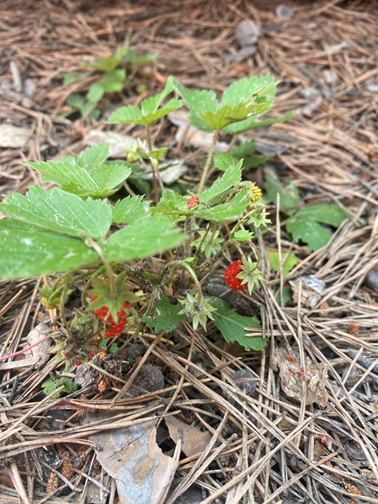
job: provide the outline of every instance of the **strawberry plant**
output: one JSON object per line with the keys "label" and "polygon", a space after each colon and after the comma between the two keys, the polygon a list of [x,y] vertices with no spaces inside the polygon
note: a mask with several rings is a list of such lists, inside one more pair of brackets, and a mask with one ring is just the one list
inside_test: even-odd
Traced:
{"label": "strawberry plant", "polygon": [[[206,280],[221,266],[226,285],[244,295],[250,294],[263,279],[259,268],[260,256],[253,240],[255,229],[270,222],[261,201],[262,191],[254,184],[243,179],[243,159],[230,153],[214,153],[217,138],[224,133],[232,133],[235,146],[239,134],[253,128],[286,120],[289,115],[279,119],[259,119],[272,108],[277,84],[271,75],[241,79],[226,89],[219,101],[213,90],[191,91],[170,76],[162,92],[141,101],[140,106],[121,107],[110,116],[108,124],[134,124],[145,128],[146,139],[128,152],[128,160],[108,161],[109,148],[101,143],[87,149],[78,156],[26,163],[42,174],[44,180],[56,185],[50,190],[31,185],[25,196],[16,193],[5,196],[0,209],[5,218],[0,220],[1,278],[15,279],[42,276],[49,277],[41,291],[47,309],[59,308],[60,329],[54,336],[56,343],[52,350],[67,365],[88,361],[106,338],[121,337],[125,331],[135,336],[146,330],[172,332],[184,321],[190,322],[196,331],[206,331],[209,323],[214,324],[228,342],[237,341],[247,349],[263,349],[266,340],[258,337],[247,338],[247,329],[261,326],[258,318],[241,316],[222,300],[206,295]],[[185,105],[189,108],[191,123],[200,129],[213,132],[213,139],[199,183],[183,194],[165,187],[160,174],[160,164],[169,147],[152,145],[151,125]],[[148,164],[152,172],[153,190],[124,197],[121,189],[125,181],[144,171]],[[100,61],[94,69],[114,72],[120,60],[120,53],[112,61]],[[67,302],[81,292],[81,305],[74,313],[67,309]]]}
{"label": "strawberry plant", "polygon": [[[65,85],[74,84],[86,81],[92,82],[84,99],[80,93],[72,93],[69,97],[66,102],[69,107],[62,115],[67,118],[74,113],[79,112],[81,116],[89,116],[98,119],[101,113],[97,106],[106,92],[121,92],[127,83],[131,81],[138,70],[144,66],[152,63],[157,58],[157,54],[153,54],[145,56],[138,56],[126,43],[122,46],[118,47],[113,55],[100,58],[92,63],[84,63],[82,71],[63,73],[58,76],[62,78]],[[144,90],[144,86],[140,84],[142,87],[139,91]]]}

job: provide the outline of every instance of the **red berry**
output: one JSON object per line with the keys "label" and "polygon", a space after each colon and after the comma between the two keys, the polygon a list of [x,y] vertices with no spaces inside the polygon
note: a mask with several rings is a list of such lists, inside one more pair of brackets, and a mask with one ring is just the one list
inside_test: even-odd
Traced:
{"label": "red berry", "polygon": [[199,198],[195,196],[191,197],[190,197],[187,203],[190,208],[196,208],[199,204]]}
{"label": "red berry", "polygon": [[242,284],[242,280],[236,277],[242,270],[240,266],[243,264],[242,260],[237,260],[229,264],[225,271],[224,275],[227,286],[236,291],[245,290],[247,289],[247,283]]}

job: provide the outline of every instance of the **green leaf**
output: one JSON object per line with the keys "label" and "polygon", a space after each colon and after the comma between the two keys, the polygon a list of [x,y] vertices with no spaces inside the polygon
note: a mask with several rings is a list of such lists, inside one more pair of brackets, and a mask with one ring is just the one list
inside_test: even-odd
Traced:
{"label": "green leaf", "polygon": [[[298,263],[299,259],[292,251],[286,258],[282,266],[282,271],[284,276],[287,276],[294,267]],[[267,249],[267,255],[269,260],[270,266],[273,271],[278,271],[279,267],[279,257],[278,250]],[[287,253],[283,253],[282,256],[285,257]]]}
{"label": "green leaf", "polygon": [[129,196],[121,200],[117,201],[117,202],[113,209],[112,220],[114,223],[121,224],[130,224],[145,216],[148,213],[151,201],[142,201],[143,196],[135,196],[133,197]]}
{"label": "green leaf", "polygon": [[124,69],[117,69],[112,72],[106,73],[103,78],[102,83],[104,90],[108,92],[114,92],[121,91],[123,88],[125,78],[126,74]]}
{"label": "green leaf", "polygon": [[231,166],[225,171],[224,175],[216,180],[209,189],[204,190],[200,195],[200,199],[201,203],[209,204],[210,201],[216,198],[227,191],[232,187],[236,185],[241,182],[242,161],[239,161],[238,163]]}
{"label": "green leaf", "polygon": [[256,168],[262,164],[265,164],[268,160],[272,158],[272,156],[260,155],[256,155],[254,156],[250,156],[244,159],[243,162],[243,169],[245,169]]}
{"label": "green leaf", "polygon": [[226,203],[214,206],[210,208],[205,208],[202,204],[197,210],[196,208],[195,214],[204,219],[211,221],[224,222],[232,220],[239,219],[246,208],[250,204],[250,200],[246,191],[238,193],[232,200]]}
{"label": "green leaf", "polygon": [[245,241],[251,240],[253,236],[253,233],[249,231],[245,230],[239,230],[235,233],[234,238],[238,244],[239,243]]}
{"label": "green leaf", "polygon": [[167,102],[163,107],[159,108],[159,107],[167,95],[171,93],[173,89],[172,84],[172,79],[169,78],[163,91],[147,99],[142,100],[140,109],[131,105],[117,109],[111,116],[108,121],[108,123],[130,123],[148,126],[160,118],[176,110],[182,106],[182,101],[175,98]]}
{"label": "green leaf", "polygon": [[48,395],[63,385],[64,385],[64,388],[52,396],[53,399],[59,398],[62,394],[66,393],[70,394],[78,390],[78,385],[74,382],[72,378],[65,377],[61,377],[55,380],[53,380],[49,377],[42,383],[42,387],[43,391],[46,396]]}
{"label": "green leaf", "polygon": [[77,269],[96,262],[100,260],[98,254],[92,249],[88,248],[84,242],[80,239],[62,235],[57,235],[46,232],[42,232],[28,231],[24,229],[14,229],[7,231],[0,231],[0,247],[1,251],[0,272],[0,278],[11,279],[29,278],[42,275],[47,275],[62,271],[66,271],[72,269]]}
{"label": "green leaf", "polygon": [[160,215],[154,215],[151,219],[145,218],[139,219],[131,225],[124,228],[114,233],[108,240],[107,244],[102,248],[110,261],[124,261],[137,258],[143,258],[151,255],[169,250],[181,243],[184,237],[178,228],[172,228],[170,221]]}
{"label": "green leaf", "polygon": [[238,159],[240,159],[244,158],[256,150],[256,146],[255,142],[249,141],[245,141],[244,143],[237,147],[231,150],[231,155]]}
{"label": "green leaf", "polygon": [[303,219],[297,218],[295,215],[287,221],[286,226],[287,231],[290,233],[295,241],[303,240],[302,241],[308,244],[308,249],[311,251],[315,251],[327,244],[332,234],[318,223],[307,219]]}
{"label": "green leaf", "polygon": [[256,117],[252,117],[246,120],[239,123],[232,124],[224,129],[223,133],[237,134],[242,133],[246,131],[254,129],[284,122],[288,120],[293,116],[293,112],[289,112],[289,113],[282,117],[278,118],[269,118],[258,121]]}
{"label": "green leaf", "polygon": [[186,316],[183,314],[179,314],[182,308],[182,305],[174,305],[170,303],[169,299],[164,295],[159,302],[155,303],[154,312],[152,316],[145,316],[142,320],[146,323],[147,327],[152,328],[157,332],[164,330],[168,333],[178,328],[180,321],[186,320]]}
{"label": "green leaf", "polygon": [[[103,197],[112,194],[123,181],[131,174],[132,168],[131,164],[125,162],[117,164],[111,163],[101,164],[105,156],[105,148],[96,146],[88,149],[81,154],[76,162],[72,157],[62,158],[57,161],[52,161],[33,163],[26,163],[29,165],[49,176],[50,180],[62,185],[62,187],[65,191],[73,193],[79,196]],[[95,164],[98,161],[100,163],[97,167]]]}
{"label": "green leaf", "polygon": [[319,222],[332,225],[337,228],[347,216],[343,210],[336,204],[326,205],[327,204],[309,205],[300,210],[290,217],[286,224],[287,231],[292,234],[294,241],[301,240],[308,245],[309,250],[313,251],[317,250],[327,244],[331,235],[329,231],[319,224]]}
{"label": "green leaf", "polygon": [[100,82],[95,82],[90,88],[87,95],[88,101],[93,104],[99,102],[102,98],[104,94],[105,90],[104,85]]}
{"label": "green leaf", "polygon": [[348,216],[340,206],[335,203],[331,204],[322,204],[310,205],[305,207],[299,210],[295,215],[296,218],[313,220],[319,222],[330,225],[336,228],[338,228],[340,225]]}
{"label": "green leaf", "polygon": [[92,72],[88,71],[84,71],[80,72],[72,72],[62,73],[58,74],[57,78],[63,78],[63,81],[64,85],[71,83],[76,82],[83,80],[92,75]]}
{"label": "green leaf", "polygon": [[247,317],[239,315],[233,310],[222,300],[218,298],[211,298],[211,304],[217,310],[213,313],[214,319],[214,323],[221,333],[226,341],[230,343],[237,342],[247,350],[263,350],[268,340],[261,337],[247,337],[248,330],[245,329],[261,328],[261,322],[255,317]]}
{"label": "green leaf", "polygon": [[96,239],[105,237],[111,224],[111,207],[107,202],[89,199],[84,201],[79,197],[56,188],[48,191],[36,186],[30,186],[27,197],[17,193],[6,197],[0,208],[2,213],[11,219],[18,220],[53,231],[73,236],[84,235]]}
{"label": "green leaf", "polygon": [[222,96],[222,104],[227,104],[233,107],[237,106],[239,103],[250,99],[252,95],[265,96],[270,95],[274,96],[279,81],[274,82],[274,78],[271,74],[267,74],[261,77],[255,76],[242,78],[231,84],[224,92]]}
{"label": "green leaf", "polygon": [[103,164],[106,160],[109,154],[109,148],[106,143],[99,143],[88,148],[83,151],[79,156],[77,160],[77,165],[81,167],[82,169],[87,170]]}
{"label": "green leaf", "polygon": [[188,215],[192,213],[188,206],[187,202],[180,194],[175,191],[171,189],[166,189],[156,207],[151,208],[151,213],[159,213],[167,215],[177,215],[188,214]]}
{"label": "green leaf", "polygon": [[213,162],[216,167],[220,170],[222,171],[226,171],[230,166],[235,166],[238,160],[236,156],[235,157],[232,155],[228,153],[220,152],[221,153],[216,153],[213,158]]}
{"label": "green leaf", "polygon": [[[190,110],[192,116],[197,117],[201,123],[195,124],[201,129],[207,129],[200,126],[202,123],[215,130],[221,130],[226,128],[234,123],[247,120],[254,120],[260,115],[268,110],[272,106],[275,90],[277,83],[274,83],[272,76],[268,75],[260,78],[256,77],[242,79],[231,85],[223,94],[222,99],[219,105],[215,93],[208,90],[196,91],[191,91],[183,86],[177,81],[173,79],[173,85],[175,89],[181,96]],[[268,99],[269,93],[273,98]]]}
{"label": "green leaf", "polygon": [[164,147],[156,150],[152,150],[148,152],[148,156],[149,156],[154,159],[159,160],[164,154],[168,149],[169,148]]}
{"label": "green leaf", "polygon": [[272,175],[270,175],[265,177],[265,181],[264,188],[270,201],[277,205],[277,194],[281,195],[280,196],[280,209],[284,209],[288,207],[296,207],[299,203],[299,194],[298,189],[293,182],[284,183],[280,182],[278,178]]}

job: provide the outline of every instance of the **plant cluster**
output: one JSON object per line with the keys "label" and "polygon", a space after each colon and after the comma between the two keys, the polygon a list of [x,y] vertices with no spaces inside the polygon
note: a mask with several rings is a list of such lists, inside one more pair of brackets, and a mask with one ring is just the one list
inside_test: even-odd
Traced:
{"label": "plant cluster", "polygon": [[[59,305],[61,329],[58,333],[54,350],[68,364],[89,359],[97,349],[99,339],[117,337],[126,330],[135,336],[147,327],[159,331],[172,332],[184,320],[190,322],[195,330],[205,329],[210,319],[228,342],[237,341],[247,349],[264,349],[265,339],[247,337],[247,328],[260,327],[258,318],[241,316],[221,299],[206,295],[204,280],[213,274],[226,257],[231,264],[225,269],[224,278],[228,288],[252,294],[253,288],[263,279],[259,268],[259,253],[252,241],[255,229],[269,222],[261,197],[261,191],[255,184],[241,179],[245,161],[239,156],[243,151],[243,144],[228,153],[213,153],[220,134],[233,134],[233,146],[239,134],[256,127],[288,119],[290,115],[277,119],[260,119],[273,105],[277,84],[271,75],[241,79],[225,90],[219,102],[214,92],[209,90],[190,90],[170,76],[162,92],[141,101],[140,107],[128,105],[120,108],[111,115],[109,123],[142,125],[146,130],[146,140],[128,152],[128,160],[108,161],[109,149],[104,143],[87,149],[79,155],[52,160],[26,163],[43,174],[44,180],[55,183],[56,187],[49,190],[31,185],[26,196],[17,193],[5,197],[0,210],[6,218],[0,221],[0,246],[2,253],[0,278],[27,278],[43,275],[50,277],[40,293],[48,309]],[[191,124],[204,131],[213,131],[213,138],[198,186],[183,194],[164,187],[159,171],[160,162],[167,152],[167,147],[154,148],[151,138],[151,125],[184,105],[189,108]],[[148,163],[153,174],[152,203],[147,193],[122,197],[123,183],[145,169]],[[75,289],[81,291],[82,308],[68,321],[65,311],[67,300]],[[119,57],[108,67],[113,72]],[[245,151],[250,151],[252,145],[248,142]]]}
{"label": "plant cluster", "polygon": [[[124,46],[118,47],[113,55],[101,58],[92,63],[84,63],[82,71],[70,72],[66,72],[59,75],[63,79],[64,85],[73,84],[87,80],[92,82],[87,93],[85,98],[79,93],[72,93],[68,98],[66,102],[69,108],[61,115],[68,117],[77,112],[82,116],[88,116],[98,120],[101,113],[97,106],[103,97],[105,93],[113,92],[121,92],[127,83],[131,81],[137,71],[144,66],[153,63],[157,57],[157,53],[145,56],[138,56],[126,43]],[[144,91],[144,86],[140,84],[139,92]]]}

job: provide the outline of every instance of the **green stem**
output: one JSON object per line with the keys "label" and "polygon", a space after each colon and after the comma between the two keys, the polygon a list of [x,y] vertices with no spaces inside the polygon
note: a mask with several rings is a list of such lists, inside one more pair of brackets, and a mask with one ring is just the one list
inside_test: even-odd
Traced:
{"label": "green stem", "polygon": [[190,265],[184,261],[178,260],[177,261],[173,261],[168,265],[170,266],[174,266],[176,270],[177,266],[181,266],[187,269],[192,278],[196,285],[198,293],[198,302],[202,304],[203,298],[203,296],[201,286],[196,274]]}
{"label": "green stem", "polygon": [[92,238],[88,237],[84,238],[88,244],[89,243],[92,247],[98,254],[101,258],[103,262],[106,269],[109,280],[110,291],[110,295],[112,299],[115,299],[116,295],[116,288],[114,278],[114,274],[111,266],[101,248]]}
{"label": "green stem", "polygon": [[218,137],[220,133],[220,130],[215,130],[214,133],[212,143],[210,147],[209,153],[199,186],[198,187],[198,191],[199,195],[202,191],[206,181],[213,154],[215,149]]}

